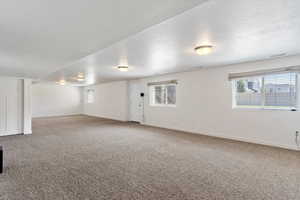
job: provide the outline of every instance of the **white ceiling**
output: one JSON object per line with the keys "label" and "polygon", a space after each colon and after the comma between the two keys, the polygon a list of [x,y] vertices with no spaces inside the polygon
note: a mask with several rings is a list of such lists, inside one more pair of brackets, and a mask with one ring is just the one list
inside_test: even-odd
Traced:
{"label": "white ceiling", "polygon": [[[79,72],[85,73],[88,81],[84,84],[92,84],[96,82],[101,82],[134,78],[174,72],[191,70],[203,67],[218,66],[256,60],[267,59],[274,55],[285,53],[288,55],[292,55],[300,53],[300,0],[262,0],[210,0],[180,15],[145,30],[96,53],[78,61],[55,73],[49,76],[48,80],[56,81],[61,78],[69,79],[75,76]],[[211,44],[215,46],[214,51],[211,55],[203,56],[197,55],[194,51],[195,46],[205,44]],[[128,65],[132,69],[128,72],[120,72],[115,69],[116,65]]]}
{"label": "white ceiling", "polygon": [[[87,80],[84,84],[136,78],[197,69],[201,67],[219,66],[235,63],[267,59],[276,54],[296,55],[300,53],[300,0],[232,0],[182,1],[176,0],[162,1],[135,0],[124,3],[122,8],[116,6],[117,0],[109,1],[92,1],[88,3],[80,3],[73,1],[63,0],[59,1],[49,1],[45,8],[50,8],[37,13],[28,9],[29,17],[25,16],[26,20],[22,26],[15,26],[11,33],[0,25],[0,34],[7,33],[6,38],[15,37],[19,40],[7,42],[0,37],[0,49],[3,53],[10,53],[6,60],[8,64],[13,64],[16,70],[23,70],[23,74],[39,77],[49,81],[56,81],[63,78],[69,81],[79,73],[85,73]],[[144,30],[121,41],[119,39],[144,28],[154,23],[195,5],[200,2],[204,2],[196,7],[181,14]],[[194,51],[195,46],[211,43],[215,48],[212,54],[205,56],[199,56]],[[129,65],[130,72],[120,72],[115,68],[119,65]],[[58,2],[62,2],[64,9],[58,9]],[[68,1],[72,6],[72,10],[66,10]],[[132,14],[132,6],[140,9]],[[10,23],[6,22],[8,27],[13,25],[14,21],[10,19]],[[111,11],[118,7],[116,17]],[[30,19],[41,22],[37,24],[30,23]],[[36,20],[37,16],[44,16],[47,20],[42,19]],[[0,24],[4,20],[0,11]],[[104,20],[98,20],[100,16],[107,16]],[[7,48],[2,49],[3,43],[7,44]],[[41,0],[35,2],[41,7]],[[101,9],[101,15],[94,11]],[[26,60],[33,65],[25,65]],[[7,70],[14,67],[7,65]],[[97,52],[83,57],[91,52]],[[55,20],[49,16],[56,16]],[[19,13],[18,19],[23,16]],[[46,31],[41,33],[41,29]]]}
{"label": "white ceiling", "polygon": [[60,69],[66,65],[108,46],[148,27],[174,16],[203,2],[205,0],[95,0],[0,0],[0,76],[18,76],[39,78],[47,75]]}

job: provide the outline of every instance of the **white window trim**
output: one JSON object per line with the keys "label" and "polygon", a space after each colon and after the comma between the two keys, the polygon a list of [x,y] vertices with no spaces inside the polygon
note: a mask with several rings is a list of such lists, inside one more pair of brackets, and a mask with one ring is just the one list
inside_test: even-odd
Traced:
{"label": "white window trim", "polygon": [[[86,92],[86,96],[87,94],[86,99],[86,103],[89,104],[93,104],[95,101],[95,90],[93,89],[88,89]],[[91,92],[93,96],[91,101],[90,102],[89,96]]]}
{"label": "white window trim", "polygon": [[296,101],[297,103],[295,107],[265,107],[265,97],[264,76],[269,75],[267,74],[263,76],[259,76],[257,77],[262,78],[262,88],[263,98],[262,105],[260,106],[250,106],[244,105],[246,106],[237,105],[236,102],[236,80],[238,80],[246,78],[246,77],[236,79],[232,79],[231,82],[233,83],[232,86],[232,109],[251,110],[265,110],[284,111],[299,111],[300,101],[300,90],[299,92],[300,86],[300,81],[298,80],[300,77],[300,73],[296,73],[296,81],[295,85],[296,95]]}
{"label": "white window trim", "polygon": [[155,107],[176,107],[176,104],[150,104],[150,106]]}
{"label": "white window trim", "polygon": [[[149,87],[150,93],[150,104],[148,105],[155,107],[176,107],[177,105],[177,84],[173,83],[167,83],[169,84],[164,84],[154,85]],[[158,86],[159,86],[164,88],[166,93],[166,99],[166,103],[159,104],[155,103],[155,87]],[[170,104],[167,102],[168,100],[168,90],[166,90],[167,85],[168,86],[175,86],[176,90],[176,94],[175,99],[176,97],[176,103],[174,104]],[[160,91],[163,92],[163,91],[164,90]]]}

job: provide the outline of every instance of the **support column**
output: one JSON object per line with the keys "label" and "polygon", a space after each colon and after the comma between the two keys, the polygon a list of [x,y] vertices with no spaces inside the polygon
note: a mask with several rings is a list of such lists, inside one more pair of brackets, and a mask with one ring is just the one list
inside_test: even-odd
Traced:
{"label": "support column", "polygon": [[23,107],[24,108],[23,111],[23,133],[26,134],[32,134],[32,98],[31,100],[32,94],[32,80],[30,79],[24,79],[23,86]]}

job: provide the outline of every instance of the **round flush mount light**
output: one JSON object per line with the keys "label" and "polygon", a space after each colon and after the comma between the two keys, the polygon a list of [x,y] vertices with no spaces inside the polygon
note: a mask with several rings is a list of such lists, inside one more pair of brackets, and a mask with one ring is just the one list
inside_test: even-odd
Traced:
{"label": "round flush mount light", "polygon": [[82,73],[78,73],[77,77],[80,78],[84,78],[84,74]]}
{"label": "round flush mount light", "polygon": [[118,66],[117,68],[119,71],[126,72],[130,69],[129,68],[128,66]]}
{"label": "round flush mount light", "polygon": [[66,81],[62,79],[63,80],[58,81],[57,83],[60,85],[65,85],[66,83]]}
{"label": "round flush mount light", "polygon": [[201,45],[203,46],[199,46],[195,48],[196,53],[200,55],[206,55],[211,53],[213,49],[213,46],[211,45]]}
{"label": "round flush mount light", "polygon": [[76,80],[81,82],[84,81],[85,81],[84,74],[83,73],[79,73],[76,78]]}
{"label": "round flush mount light", "polygon": [[287,56],[287,53],[278,53],[280,54],[275,54],[270,56],[270,58],[277,58]]}
{"label": "round flush mount light", "polygon": [[77,79],[76,80],[81,82],[86,80],[83,78],[77,77]]}

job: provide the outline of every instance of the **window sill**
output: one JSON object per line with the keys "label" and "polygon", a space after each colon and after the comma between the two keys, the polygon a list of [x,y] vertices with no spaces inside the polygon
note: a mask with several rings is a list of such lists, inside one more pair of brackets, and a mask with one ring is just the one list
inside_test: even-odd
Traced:
{"label": "window sill", "polygon": [[175,105],[161,104],[150,104],[151,107],[172,107],[170,108],[174,107],[173,108],[177,106]]}

